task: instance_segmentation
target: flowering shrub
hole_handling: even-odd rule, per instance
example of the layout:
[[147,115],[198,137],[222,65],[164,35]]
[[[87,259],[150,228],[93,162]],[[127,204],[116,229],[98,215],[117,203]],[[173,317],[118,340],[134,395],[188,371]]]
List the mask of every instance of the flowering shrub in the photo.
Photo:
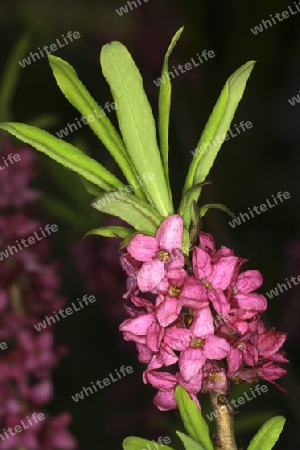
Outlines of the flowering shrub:
[[[236,450],[232,412],[227,406],[227,394],[232,382],[252,382],[263,379],[272,383],[286,373],[280,364],[288,361],[280,349],[286,338],[285,334],[264,328],[260,315],[267,307],[266,299],[260,294],[253,292],[261,286],[262,278],[259,272],[252,270],[241,272],[241,267],[246,261],[234,255],[231,249],[224,247],[217,250],[212,236],[201,231],[202,219],[210,208],[218,208],[230,213],[226,207],[219,204],[197,206],[203,186],[226,136],[254,65],[254,61],[247,62],[228,79],[202,133],[197,148],[186,177],[178,210],[174,210],[169,175],[169,153],[168,134],[172,87],[168,71],[169,57],[183,30],[179,29],[173,38],[165,56],[161,77],[165,81],[159,86],[158,125],[159,143],[154,117],[142,83],[142,78],[130,54],[120,42],[112,42],[102,48],[100,58],[103,74],[109,85],[116,104],[120,133],[113,125],[79,79],[73,68],[66,62],[52,55],[48,56],[57,83],[67,99],[85,117],[95,113],[99,119],[88,123],[115,160],[130,185],[125,186],[117,177],[78,148],[35,127],[17,123],[3,123],[0,127],[77,173],[94,199],[91,205],[101,212],[119,217],[132,227],[110,226],[97,228],[86,233],[110,237],[121,237],[121,263],[128,275],[127,310],[129,317],[119,326],[126,340],[136,342],[140,362],[147,364],[143,380],[158,389],[154,402],[160,410],[167,410],[178,407],[188,435],[176,432],[187,450]],[[278,439],[286,419],[278,416],[268,420],[251,442],[247,450],[270,450]],[[212,442],[207,425],[201,415],[197,396],[199,392],[209,393],[215,413],[217,435]],[[158,444],[131,436],[123,441],[123,450],[155,449]],[[141,181],[145,174],[154,174],[146,184]],[[164,450],[172,450],[170,446],[164,445]]]

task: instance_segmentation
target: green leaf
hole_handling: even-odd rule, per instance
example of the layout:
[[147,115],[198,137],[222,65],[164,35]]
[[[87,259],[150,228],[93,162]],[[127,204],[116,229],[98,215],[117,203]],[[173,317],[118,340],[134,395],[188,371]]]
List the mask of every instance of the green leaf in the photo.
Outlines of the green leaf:
[[205,450],[205,449],[202,445],[195,441],[185,434],[181,432],[177,431],[176,432],[176,433],[184,444],[185,450]]
[[[256,61],[249,61],[230,76],[225,85],[215,106],[202,134],[197,146],[198,151],[193,160],[188,173],[184,190],[190,188],[193,184],[203,182],[208,174],[211,168],[229,129],[238,105],[243,95],[247,82]],[[213,143],[212,148],[207,148],[209,143]]]
[[215,203],[213,204],[206,204],[201,207],[200,208],[200,217],[204,217],[207,212],[211,209],[217,209],[221,210],[225,212],[231,217],[234,219],[237,217],[225,206],[221,204],[217,204]]
[[92,202],[92,206],[99,211],[116,216],[127,222],[129,224],[134,227],[134,229],[143,233],[151,235],[155,235],[156,232],[163,219],[158,213],[145,202],[131,194],[124,192],[120,193],[117,191],[110,191],[99,197]]
[[103,194],[104,194],[103,190],[98,187],[92,183],[91,183],[83,178],[81,178],[81,180],[88,194],[92,195],[93,196],[99,196]]
[[[118,132],[83,84],[79,79],[76,72],[72,66],[62,59],[52,55],[48,55],[49,62],[58,85],[61,90],[70,103],[80,112],[90,127],[108,150],[121,169],[128,181],[137,181],[136,175],[129,158],[124,144]],[[142,191],[137,194],[142,197],[144,196]]]
[[283,416],[275,416],[267,421],[260,429],[256,434],[251,441],[249,446],[247,450],[271,450],[274,446],[276,442],[277,442],[282,431],[286,420]]
[[21,69],[21,65],[17,63],[24,57],[24,56],[29,46],[29,38],[26,34],[20,38],[20,39],[15,46],[5,67],[0,87],[0,121],[5,120],[9,120],[9,112],[10,106],[16,87]]
[[121,238],[125,238],[129,235],[135,234],[135,230],[123,227],[116,226],[112,226],[110,227],[102,227],[95,229],[93,229],[86,233],[84,237],[86,237],[90,235],[95,235],[107,237]]
[[172,85],[171,84],[170,77],[167,76],[169,59],[171,53],[175,46],[183,31],[184,27],[181,27],[176,33],[173,38],[169,46],[166,54],[164,60],[161,77],[164,81],[160,84],[159,95],[159,115],[158,119],[160,142],[160,147],[165,174],[169,189],[170,189],[168,160],[169,146],[168,133],[169,135],[169,123],[171,100]]
[[[203,182],[206,178],[214,162],[229,129],[238,105],[241,99],[248,79],[256,61],[249,61],[235,72],[227,81],[209,118],[197,146],[196,153],[191,164],[187,175],[183,192],[184,193],[194,185]],[[201,193],[201,189],[190,195],[182,213],[185,218],[185,224],[188,226],[190,222],[190,203],[194,200],[197,202]]]
[[190,437],[203,446],[205,450],[214,450],[213,445],[210,438],[208,425],[201,414],[198,407],[194,401],[190,397],[188,393],[179,385],[178,385],[175,392],[175,398],[179,408],[180,414],[184,424],[185,428],[188,433]]
[[151,441],[137,437],[132,436],[124,439],[123,444],[123,450],[157,450],[158,448],[162,450],[174,450],[173,448],[168,446],[169,445],[161,445],[161,444],[157,442]]
[[154,173],[155,177],[153,181],[146,183],[143,187],[148,199],[159,213],[165,218],[173,213],[173,208],[167,184],[157,143],[155,123],[150,105],[144,90],[141,76],[131,56],[125,47],[119,42],[113,42],[104,46],[101,51],[100,59],[103,73],[110,86],[113,96],[118,107],[117,113],[120,129],[127,149],[137,174],[141,177],[146,173]]
[[99,163],[89,157],[76,147],[53,136],[49,133],[45,131],[32,126],[19,123],[0,123],[0,128],[7,131],[22,141],[32,146],[61,164],[82,176],[84,178],[104,190],[109,190],[112,188],[122,188],[123,184],[111,173]]

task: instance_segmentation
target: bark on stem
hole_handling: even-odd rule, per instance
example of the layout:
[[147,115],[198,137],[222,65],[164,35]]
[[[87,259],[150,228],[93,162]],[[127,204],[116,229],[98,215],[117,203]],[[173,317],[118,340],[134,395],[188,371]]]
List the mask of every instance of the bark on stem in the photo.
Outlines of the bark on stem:
[[213,392],[210,394],[210,398],[215,415],[215,421],[216,423],[218,436],[217,441],[217,445],[215,446],[215,450],[237,450],[237,447],[234,434],[233,411],[229,404],[226,396],[222,394]]

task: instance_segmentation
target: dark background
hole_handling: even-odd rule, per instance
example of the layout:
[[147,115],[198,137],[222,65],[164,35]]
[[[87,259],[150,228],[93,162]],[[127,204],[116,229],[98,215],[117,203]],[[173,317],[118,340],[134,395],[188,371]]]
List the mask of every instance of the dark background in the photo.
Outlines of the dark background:
[[[290,199],[233,229],[228,223],[228,216],[219,211],[210,211],[204,221],[204,230],[213,233],[218,243],[233,247],[237,254],[250,260],[246,267],[262,271],[265,281],[261,292],[265,293],[290,276],[300,274],[299,187],[300,159],[300,103],[292,107],[287,100],[300,92],[300,13],[293,16],[255,35],[249,30],[271,15],[284,10],[295,3],[281,1],[247,2],[206,0],[166,1],[150,0],[120,17],[115,10],[126,3],[120,0],[100,1],[85,0],[61,1],[0,1],[0,60],[2,69],[18,39],[26,32],[31,36],[26,56],[40,46],[49,45],[69,31],[79,31],[81,38],[54,53],[71,63],[90,92],[101,105],[112,100],[99,66],[99,50],[109,40],[119,40],[127,46],[142,73],[146,89],[156,117],[158,89],[153,82],[160,74],[164,54],[175,31],[184,24],[185,30],[171,57],[170,66],[184,64],[204,50],[214,50],[216,57],[174,79],[170,129],[171,151],[171,181],[177,203],[185,175],[201,132],[226,79],[246,61],[254,59],[257,63],[248,83],[244,97],[233,122],[252,121],[253,128],[225,142],[209,177],[213,184],[205,188],[201,202],[223,203],[237,214],[262,203],[281,190],[290,192]],[[116,253],[117,243],[91,238],[89,243],[79,244],[83,234],[106,219],[90,210],[81,184],[44,158],[39,155],[35,183],[45,194],[39,212],[40,216],[59,224],[60,234],[55,240],[53,250],[56,259],[61,261],[62,290],[71,302],[86,293],[97,295],[97,302],[79,314],[61,322],[57,328],[57,341],[68,343],[70,351],[55,374],[56,395],[49,408],[54,414],[65,409],[73,414],[72,431],[78,439],[80,449],[88,450],[98,448],[120,449],[122,439],[128,435],[138,435],[152,439],[169,435],[175,448],[174,425],[180,427],[177,413],[158,413],[151,404],[154,391],[142,383],[141,376],[143,368],[136,360],[133,345],[123,343],[117,326],[124,317],[122,294],[125,284]],[[240,407],[236,420],[238,444],[245,447],[259,426],[271,415],[284,414],[288,420],[276,449],[298,449],[300,420],[299,314],[300,288],[295,287],[269,301],[269,308],[265,316],[268,325],[289,333],[286,348],[290,362],[288,373],[280,382],[288,391],[287,396],[269,384],[268,394]],[[20,71],[19,81],[12,105],[10,119],[27,123],[40,119],[44,127],[54,133],[73,121],[78,114],[59,91],[45,57]],[[133,366],[135,372],[122,382],[116,383],[76,404],[70,396],[97,379],[101,380],[124,364]],[[108,154],[86,125],[68,137],[68,141],[75,143],[118,173]],[[245,387],[237,386],[231,396],[236,398],[244,392]],[[210,411],[204,398],[204,410]]]

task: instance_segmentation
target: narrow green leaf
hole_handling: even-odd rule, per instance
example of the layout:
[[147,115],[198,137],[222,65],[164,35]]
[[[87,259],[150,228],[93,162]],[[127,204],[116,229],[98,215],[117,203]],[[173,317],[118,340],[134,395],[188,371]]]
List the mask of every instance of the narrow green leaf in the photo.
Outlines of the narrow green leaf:
[[29,36],[23,35],[17,43],[12,52],[8,61],[8,62],[4,68],[3,77],[1,81],[0,90],[0,121],[10,119],[9,114],[10,105],[18,82],[19,76],[21,69],[21,65],[17,63],[23,58],[29,46]]
[[155,123],[150,105],[144,90],[141,75],[127,49],[119,42],[113,42],[106,45],[102,48],[100,59],[103,73],[110,86],[113,96],[118,107],[117,113],[120,129],[127,149],[137,174],[141,177],[146,173],[154,173],[155,177],[153,181],[146,183],[143,187],[148,199],[159,213],[164,217],[173,214],[173,208],[167,184],[157,143]]
[[90,230],[90,231],[86,233],[84,237],[90,236],[91,235],[95,235],[107,237],[120,238],[126,238],[126,237],[135,233],[135,230],[123,227],[115,226],[111,226],[109,227],[102,227]]
[[112,188],[122,188],[125,186],[115,176],[99,163],[89,157],[80,150],[72,145],[53,136],[49,133],[45,131],[32,126],[19,123],[10,122],[0,124],[0,128],[7,131],[22,141],[32,146],[61,164],[82,176],[84,178],[104,190],[109,190]]
[[91,183],[83,178],[81,178],[81,180],[85,188],[88,193],[89,194],[93,196],[99,196],[103,194],[104,194],[103,190],[98,187],[92,183]]
[[145,202],[131,194],[125,192],[111,191],[99,197],[92,202],[92,206],[99,211],[116,216],[127,222],[129,224],[134,227],[134,229],[143,233],[151,235],[155,235],[156,232],[163,219],[156,211]]
[[124,439],[123,444],[123,450],[157,450],[158,448],[162,450],[174,450],[173,448],[168,446],[169,445],[162,445],[156,441],[151,441],[137,437],[132,436]]
[[181,432],[177,431],[176,432],[176,433],[184,444],[185,450],[205,450],[205,448],[199,443],[195,441],[185,434]]
[[221,210],[225,212],[231,217],[234,219],[235,218],[236,218],[235,214],[230,211],[225,205],[219,204],[213,203],[215,204],[206,204],[201,207],[200,208],[200,217],[204,217],[207,212],[211,209],[217,209]]
[[188,433],[190,437],[203,446],[205,450],[214,450],[213,445],[210,438],[208,425],[201,414],[198,407],[194,401],[190,397],[188,393],[179,385],[176,389],[175,394],[175,398],[179,408],[180,414],[184,424],[185,428]]
[[251,441],[249,446],[247,450],[271,450],[274,446],[276,442],[277,442],[282,431],[286,420],[283,416],[275,416],[267,421],[260,429],[256,434]]
[[[256,61],[249,61],[235,72],[227,81],[207,122],[198,144],[186,178],[184,189],[184,193],[194,185],[203,182],[206,178],[214,162],[229,129],[238,105],[242,97],[248,79]],[[190,225],[190,205],[193,200],[197,202],[201,193],[201,189],[197,189],[195,192],[188,196],[188,200],[181,208],[181,212],[184,218],[186,227]]]
[[160,142],[160,147],[165,174],[169,189],[170,189],[168,160],[169,146],[168,133],[169,135],[169,122],[171,102],[171,97],[172,87],[170,79],[168,75],[168,68],[169,58],[175,46],[183,31],[184,27],[181,27],[176,33],[173,38],[169,46],[166,54],[164,60],[161,77],[163,81],[160,85],[159,94],[159,115],[158,119]]
[[[70,103],[81,113],[85,120],[96,135],[106,147],[121,169],[128,181],[137,181],[136,175],[129,158],[124,143],[119,134],[111,122],[80,80],[79,79],[76,72],[72,66],[61,58],[49,54],[49,62],[58,85],[61,90]],[[143,197],[143,192],[139,191],[139,196]]]
[[[249,61],[230,76],[225,85],[206,125],[197,146],[197,151],[191,164],[187,177],[184,190],[186,190],[194,184],[203,182],[208,174],[211,168],[229,129],[238,105],[243,95],[247,82],[256,61]],[[209,148],[209,144],[213,145]]]

